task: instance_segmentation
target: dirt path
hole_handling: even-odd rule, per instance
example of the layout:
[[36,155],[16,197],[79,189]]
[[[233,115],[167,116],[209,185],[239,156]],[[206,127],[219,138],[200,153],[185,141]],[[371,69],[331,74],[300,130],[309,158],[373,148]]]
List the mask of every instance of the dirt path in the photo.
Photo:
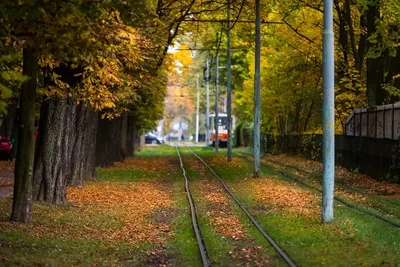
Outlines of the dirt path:
[[14,164],[14,161],[0,161],[0,198],[3,198],[8,196],[12,193],[13,187]]

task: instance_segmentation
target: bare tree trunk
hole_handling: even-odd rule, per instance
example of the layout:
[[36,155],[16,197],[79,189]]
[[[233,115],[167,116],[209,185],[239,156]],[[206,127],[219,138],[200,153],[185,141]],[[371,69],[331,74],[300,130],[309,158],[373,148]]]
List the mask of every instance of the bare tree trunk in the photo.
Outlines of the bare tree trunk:
[[127,155],[128,157],[133,156],[134,152],[134,117],[132,116],[128,116],[127,129],[127,140],[126,149]]
[[118,118],[113,120],[103,119],[99,119],[98,126],[96,141],[96,166],[100,166],[103,167],[107,166],[111,166],[114,162],[123,160],[124,156],[121,150],[122,144],[121,134],[122,124],[123,118]]
[[87,151],[85,159],[86,164],[85,165],[85,174],[84,179],[87,180],[91,180],[96,179],[96,142],[98,123],[98,115],[95,111],[89,110],[87,116],[87,129],[85,137]]
[[70,167],[70,163],[71,151],[69,145],[72,139],[70,126],[71,127],[70,117],[72,111],[67,109],[74,108],[68,106],[68,100],[63,100],[56,98],[42,104],[39,131],[38,153],[35,162],[35,169],[33,182],[34,194],[34,199],[36,200],[54,204],[66,204],[66,192],[67,178]]
[[12,102],[8,104],[7,110],[7,114],[3,117],[2,122],[0,128],[0,136],[5,136],[9,138],[16,138],[12,136],[12,133],[15,121],[17,110],[17,103],[18,99],[12,99]]
[[68,183],[73,186],[82,186],[84,180],[90,180],[95,178],[95,155],[96,145],[97,119],[98,118],[97,113],[81,104],[77,109],[75,124],[74,140],[72,152],[73,156],[71,159],[71,173],[68,180]]
[[25,48],[23,51],[23,74],[31,78],[22,85],[22,89],[20,99],[20,117],[19,144],[15,167],[15,175],[12,212],[11,216],[11,220],[19,222],[30,222],[32,218],[32,181],[35,147],[34,120],[36,97],[36,82],[38,65],[37,60],[37,53],[32,49]]
[[[379,55],[375,58],[367,57],[367,85],[368,105],[371,106],[379,105],[383,104],[384,100],[384,90],[382,87],[384,80],[384,60],[383,55]],[[380,17],[380,13],[378,1],[375,1],[375,3],[371,3],[368,7],[367,14],[367,21],[368,37],[370,37],[377,32],[376,22]],[[376,42],[368,41],[368,50],[380,49],[377,46],[381,45],[381,39]]]
[[311,117],[315,101],[314,98],[311,103],[309,111],[305,121],[303,131],[306,131],[307,129],[308,123]]
[[[334,1],[335,6],[335,10],[336,10],[339,21],[339,44],[341,45],[344,61],[345,68],[348,68],[348,53],[349,55],[348,48],[348,28],[346,24],[346,15],[345,11],[341,9],[340,5],[338,0]],[[343,71],[342,71],[340,76],[342,77],[343,75]]]
[[128,136],[127,138],[128,130],[128,114],[126,113],[124,113],[120,119],[121,121],[121,134],[120,151],[120,155],[122,159],[125,159],[127,156],[127,142]]
[[133,152],[134,154],[138,152],[140,149],[140,144],[141,146],[140,139],[140,132],[136,124],[137,123],[134,123],[133,128]]
[[362,63],[360,60],[360,59],[356,45],[355,36],[353,25],[353,22],[351,14],[351,1],[349,0],[345,0],[346,20],[347,20],[348,30],[350,38],[350,42],[353,54],[353,56],[355,60],[355,67],[360,73],[361,71],[361,67]]
[[[364,63],[365,55],[367,51],[368,39],[367,41],[368,35],[365,31],[362,31],[360,34],[358,48],[358,55],[360,63],[360,73],[362,73],[364,67]],[[360,15],[360,27],[364,29],[367,27],[367,12],[365,12]]]
[[67,202],[66,193],[66,185],[69,184],[73,186],[82,186],[84,180],[95,178],[95,145],[97,125],[97,114],[83,105],[78,105],[74,99],[54,99],[50,101],[42,104],[41,117],[41,122],[39,130],[38,155],[35,163],[34,186],[34,196],[35,200],[43,201],[48,203],[57,204],[64,204]]

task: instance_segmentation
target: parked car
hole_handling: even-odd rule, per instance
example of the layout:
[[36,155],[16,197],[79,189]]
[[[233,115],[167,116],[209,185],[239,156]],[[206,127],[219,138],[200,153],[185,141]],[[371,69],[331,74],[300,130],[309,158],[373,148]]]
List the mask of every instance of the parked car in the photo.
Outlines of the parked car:
[[180,139],[180,137],[178,133],[169,133],[167,136],[167,140],[170,141],[179,141]]
[[164,140],[163,139],[158,137],[154,134],[152,133],[148,133],[146,134],[145,135],[145,143],[148,144],[163,144],[164,142]]
[[5,160],[12,160],[11,154],[12,144],[10,140],[8,138],[0,136],[0,159]]

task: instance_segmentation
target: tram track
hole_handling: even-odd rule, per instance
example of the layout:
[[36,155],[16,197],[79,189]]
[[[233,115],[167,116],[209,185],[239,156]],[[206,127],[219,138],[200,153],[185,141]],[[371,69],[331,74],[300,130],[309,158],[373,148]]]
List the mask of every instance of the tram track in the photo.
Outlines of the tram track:
[[205,161],[196,153],[189,147],[187,147],[194,155],[198,159],[202,162],[205,166],[217,179],[220,183],[222,187],[225,191],[235,202],[242,211],[248,218],[251,222],[275,250],[281,259],[283,259],[288,265],[292,267],[297,266],[293,260],[290,257],[279,245],[270,234],[267,233],[256,220],[253,216],[244,206],[240,201],[229,188],[219,175],[208,165],[206,161]]
[[184,167],[183,160],[180,153],[178,146],[175,146],[178,157],[180,161],[180,166],[182,170],[183,175],[185,179],[185,189],[190,207],[191,218],[192,220],[192,224],[195,234],[200,254],[201,258],[202,264],[205,267],[211,266],[211,263],[205,242],[199,225],[197,212],[194,200],[190,188],[190,182],[187,176],[187,173]]
[[[386,218],[378,214],[368,211],[365,207],[361,208],[351,203],[344,198],[338,196],[334,196],[334,199],[339,202],[348,207],[356,210],[362,213],[375,218],[388,224],[396,228],[400,228],[400,224],[396,222]],[[281,175],[290,180],[300,184],[305,187],[312,191],[322,193],[322,190],[314,186],[309,185],[309,184],[304,182],[301,180],[294,177],[288,173],[284,171],[275,168],[277,172],[279,172]],[[238,156],[247,160],[247,157],[239,154],[237,154]],[[266,159],[263,159],[265,165],[266,165],[271,167],[272,166],[265,163]],[[297,171],[304,173],[306,172],[299,170],[298,170]],[[277,165],[280,165],[276,163],[271,161],[273,163]]]

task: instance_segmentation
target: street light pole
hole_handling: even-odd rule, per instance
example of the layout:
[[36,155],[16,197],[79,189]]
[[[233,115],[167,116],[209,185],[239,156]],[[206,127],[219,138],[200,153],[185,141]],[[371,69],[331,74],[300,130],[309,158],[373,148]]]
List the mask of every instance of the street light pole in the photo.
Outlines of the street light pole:
[[261,34],[260,4],[260,0],[256,0],[256,30],[255,53],[255,75],[254,80],[255,78],[254,85],[254,136],[253,163],[253,177],[260,177],[260,66]]
[[334,197],[334,186],[335,164],[335,125],[334,90],[334,43],[333,20],[333,5],[332,0],[324,0],[324,20],[323,43],[323,132],[323,183],[322,206],[322,222],[327,223],[333,221]]
[[195,142],[198,143],[199,127],[199,112],[200,94],[199,77],[198,75],[197,77],[196,85],[197,93],[197,98],[196,115],[196,127],[195,138]]
[[206,146],[210,145],[209,144],[209,128],[210,130],[209,121],[209,78],[210,74],[209,65],[209,60],[207,56],[206,63]]
[[227,11],[227,129],[227,160],[228,162],[232,161],[232,139],[231,141],[232,133],[232,101],[231,80],[231,44],[230,23],[230,0],[228,0]]
[[215,103],[215,122],[214,120],[215,128],[215,139],[214,137],[215,151],[218,156],[219,142],[219,116],[218,118],[219,108],[218,104],[219,102],[219,57],[217,54],[216,61],[216,76]]

